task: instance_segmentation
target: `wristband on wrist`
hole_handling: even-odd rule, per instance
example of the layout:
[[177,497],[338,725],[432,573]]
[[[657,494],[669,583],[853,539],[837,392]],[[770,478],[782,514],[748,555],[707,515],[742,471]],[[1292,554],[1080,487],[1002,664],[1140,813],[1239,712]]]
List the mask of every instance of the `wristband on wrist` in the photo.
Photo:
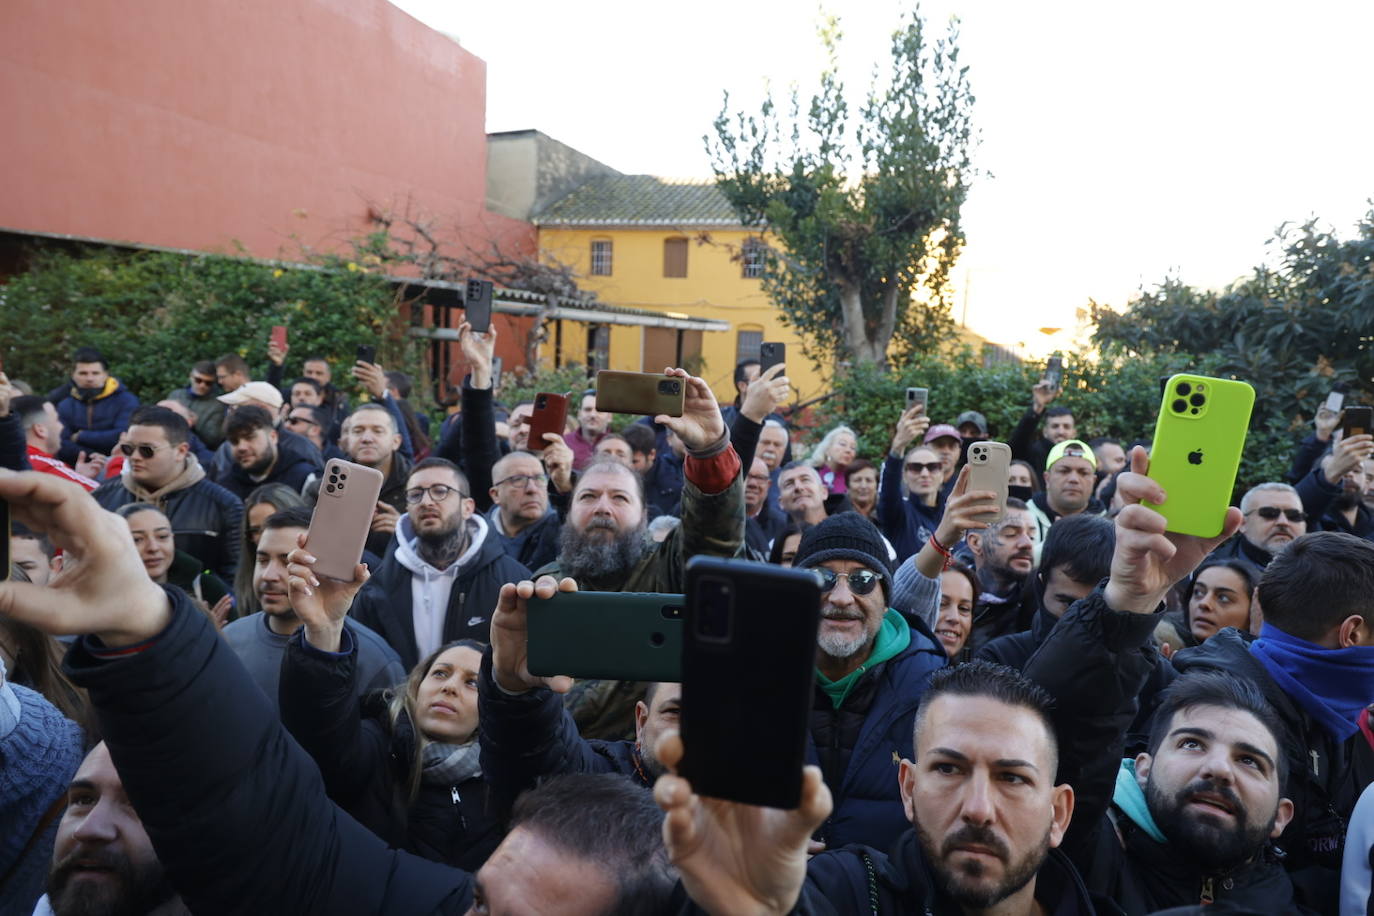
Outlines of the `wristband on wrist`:
[[953,565],[954,559],[951,550],[943,546],[937,539],[933,532],[929,539],[929,543],[944,559],[943,570],[948,570]]

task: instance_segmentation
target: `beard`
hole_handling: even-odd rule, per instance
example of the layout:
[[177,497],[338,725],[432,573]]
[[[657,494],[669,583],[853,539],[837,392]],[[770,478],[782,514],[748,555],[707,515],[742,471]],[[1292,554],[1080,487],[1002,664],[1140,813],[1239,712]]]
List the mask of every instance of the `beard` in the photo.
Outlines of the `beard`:
[[1333,498],[1331,505],[1335,510],[1342,512],[1347,512],[1355,508],[1362,503],[1363,495],[1359,490],[1344,490],[1341,494]]
[[269,447],[257,461],[243,469],[251,476],[259,476],[263,474],[271,467],[275,460],[276,456],[275,449]]
[[[829,606],[823,606],[821,627],[818,633],[817,646],[828,657],[839,660],[850,659],[872,645],[877,633],[876,628],[870,629],[863,614],[852,615],[836,612]],[[827,630],[824,625],[826,619],[857,619],[864,623],[862,631],[854,636],[848,637]]]
[[[651,548],[645,536],[646,526],[642,516],[638,526],[622,532],[610,518],[593,517],[583,531],[566,522],[561,528],[558,561],[562,575],[570,576],[579,581],[598,581],[603,582],[623,579]],[[604,531],[612,532],[609,538],[604,535]]]
[[[1228,871],[1253,858],[1264,846],[1275,823],[1277,807],[1266,823],[1251,824],[1246,810],[1232,789],[1206,780],[1196,780],[1171,797],[1156,783],[1152,772],[1145,789],[1148,808],[1160,830],[1185,859],[1195,861],[1206,871]],[[1203,792],[1220,796],[1230,804],[1236,822],[1229,828],[1212,817],[1184,810],[1191,796]]]
[[[974,910],[987,909],[1024,888],[1035,876],[1048,854],[1050,833],[1048,826],[1044,838],[1016,862],[1010,861],[1010,851],[1005,842],[988,828],[967,824],[949,835],[939,844],[923,829],[918,820],[914,824],[920,845],[931,868],[937,884],[941,890],[963,908]],[[948,864],[948,858],[956,847],[965,844],[976,844],[991,849],[1004,864],[1004,874],[1000,881],[989,883],[984,863],[972,859],[955,866]]]
[[[47,882],[47,893],[56,916],[136,916],[147,913],[173,899],[176,895],[159,861],[135,864],[127,858],[108,849],[94,849],[79,845],[54,866]],[[78,861],[87,866],[94,862],[115,876],[115,882],[80,881],[69,885]]]

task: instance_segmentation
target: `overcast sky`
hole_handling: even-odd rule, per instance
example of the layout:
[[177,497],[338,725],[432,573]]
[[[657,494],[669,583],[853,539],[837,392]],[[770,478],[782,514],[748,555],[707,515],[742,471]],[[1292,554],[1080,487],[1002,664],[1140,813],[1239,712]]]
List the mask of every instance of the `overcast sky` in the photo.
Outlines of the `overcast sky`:
[[[976,159],[982,170],[964,212],[968,246],[956,276],[971,326],[1038,353],[1037,326],[1065,327],[1089,298],[1116,303],[1171,272],[1197,285],[1224,285],[1266,257],[1265,243],[1279,223],[1316,216],[1347,234],[1374,196],[1374,126],[1367,103],[1374,2],[1157,2],[1149,5],[1095,2],[1028,3],[982,0],[922,4],[929,25],[938,32],[953,13],[961,19],[961,49],[977,99],[973,112],[982,140]],[[777,89],[813,80],[820,64],[815,4],[785,0],[711,0],[674,4],[603,0],[595,4],[395,0],[401,8],[457,40],[488,63],[487,130],[538,129],[627,173],[706,177],[711,171],[701,142],[728,88],[736,101],[756,106],[767,80]],[[845,78],[853,90],[866,89],[873,66],[888,58],[889,36],[907,5],[885,0],[843,4]]]

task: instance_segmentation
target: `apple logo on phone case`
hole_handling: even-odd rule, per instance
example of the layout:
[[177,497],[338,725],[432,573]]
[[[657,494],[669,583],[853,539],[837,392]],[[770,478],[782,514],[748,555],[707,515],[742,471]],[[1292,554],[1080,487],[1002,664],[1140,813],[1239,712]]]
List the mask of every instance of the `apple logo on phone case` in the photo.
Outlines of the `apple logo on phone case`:
[[1188,453],[1187,458],[1188,462],[1193,465],[1201,465],[1203,462],[1203,452],[1201,449],[1197,449]]

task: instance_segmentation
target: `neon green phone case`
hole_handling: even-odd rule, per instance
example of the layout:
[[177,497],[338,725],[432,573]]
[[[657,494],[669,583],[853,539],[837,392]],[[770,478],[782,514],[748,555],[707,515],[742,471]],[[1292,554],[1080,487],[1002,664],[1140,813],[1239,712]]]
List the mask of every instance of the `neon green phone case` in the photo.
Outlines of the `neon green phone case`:
[[1149,476],[1163,487],[1168,499],[1161,505],[1145,504],[1165,515],[1168,531],[1211,538],[1221,533],[1238,471],[1255,395],[1249,383],[1183,373],[1169,378],[1160,408],[1151,452]]

